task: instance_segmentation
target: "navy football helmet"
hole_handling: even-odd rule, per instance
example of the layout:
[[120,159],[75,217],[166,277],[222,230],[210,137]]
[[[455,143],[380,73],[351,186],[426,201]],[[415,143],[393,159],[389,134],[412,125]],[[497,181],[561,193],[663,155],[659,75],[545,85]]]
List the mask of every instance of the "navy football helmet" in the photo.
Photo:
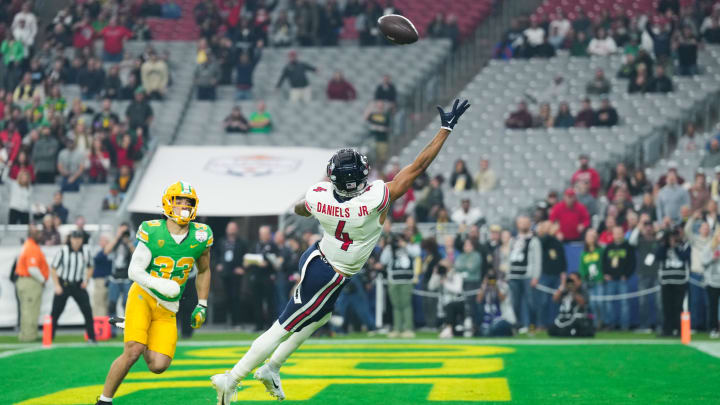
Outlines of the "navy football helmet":
[[353,149],[341,149],[332,156],[327,165],[327,174],[334,187],[334,191],[341,197],[351,198],[357,196],[366,188],[369,171],[369,165],[366,157]]

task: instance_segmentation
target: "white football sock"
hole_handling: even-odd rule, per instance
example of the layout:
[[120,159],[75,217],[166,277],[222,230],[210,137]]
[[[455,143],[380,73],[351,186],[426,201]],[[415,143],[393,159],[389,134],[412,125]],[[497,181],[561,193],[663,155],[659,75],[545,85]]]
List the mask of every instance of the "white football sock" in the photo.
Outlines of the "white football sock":
[[254,369],[269,357],[273,352],[287,337],[289,333],[276,321],[271,327],[254,341],[250,348],[231,370],[230,375],[238,382],[244,378]]
[[101,394],[99,398],[100,401],[108,402],[112,402],[112,398],[105,397],[105,396]]
[[329,313],[318,321],[309,324],[299,332],[294,333],[277,347],[268,363],[269,367],[275,372],[278,372],[283,363],[289,358],[291,354],[301,346],[315,331],[326,323],[327,323],[331,316],[331,313]]

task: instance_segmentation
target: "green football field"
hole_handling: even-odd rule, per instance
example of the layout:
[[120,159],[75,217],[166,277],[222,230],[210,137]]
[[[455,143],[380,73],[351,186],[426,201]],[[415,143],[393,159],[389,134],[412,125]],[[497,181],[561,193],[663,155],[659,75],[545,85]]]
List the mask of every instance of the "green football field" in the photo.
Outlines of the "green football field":
[[[720,403],[720,357],[720,343],[700,342],[693,346],[684,346],[675,341],[627,339],[567,340],[459,340],[315,339],[292,356],[281,372],[288,405],[430,404],[447,405],[506,403],[519,404],[701,404]],[[0,394],[0,404],[49,405],[92,404],[99,393],[110,363],[121,351],[120,343],[114,342],[92,347],[81,344],[61,343],[50,349],[4,344],[0,353],[0,380],[4,382]],[[209,375],[229,369],[247,348],[248,340],[237,346],[230,341],[193,341],[179,345],[172,367],[162,375],[151,374],[141,359],[132,370],[115,399],[114,404],[215,404],[215,392],[210,386]],[[247,379],[238,395],[239,404],[267,404],[271,399],[258,382]]]

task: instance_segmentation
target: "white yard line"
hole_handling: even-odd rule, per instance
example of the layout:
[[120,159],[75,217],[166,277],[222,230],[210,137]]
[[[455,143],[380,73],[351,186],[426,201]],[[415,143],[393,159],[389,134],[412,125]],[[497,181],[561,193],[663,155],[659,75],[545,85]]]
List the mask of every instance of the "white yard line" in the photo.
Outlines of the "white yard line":
[[36,346],[34,347],[28,347],[20,349],[15,350],[11,350],[3,352],[0,352],[0,358],[5,358],[10,357],[14,355],[33,352],[42,350],[45,349],[41,346]]
[[[449,340],[441,339],[311,339],[305,344],[310,345],[354,345],[358,344],[369,345],[411,345],[415,344],[420,345],[506,345],[529,346],[567,346],[590,345],[679,345],[680,341],[670,340],[632,339],[576,339],[538,340],[494,339],[453,339]],[[230,346],[248,346],[253,342],[250,340],[224,340],[220,341],[179,341],[177,345],[181,347]],[[0,349],[12,349],[5,352],[0,352],[0,358],[6,358],[15,355],[48,349],[36,344],[1,344]],[[92,349],[98,347],[123,347],[123,342],[112,342],[108,343],[100,343],[96,346],[85,343],[61,343],[53,344],[51,348],[81,348]],[[693,343],[692,346],[713,356],[720,357],[720,343]]]
[[720,358],[720,342],[699,342],[695,343],[691,343],[690,346],[695,348],[700,351],[717,358]]

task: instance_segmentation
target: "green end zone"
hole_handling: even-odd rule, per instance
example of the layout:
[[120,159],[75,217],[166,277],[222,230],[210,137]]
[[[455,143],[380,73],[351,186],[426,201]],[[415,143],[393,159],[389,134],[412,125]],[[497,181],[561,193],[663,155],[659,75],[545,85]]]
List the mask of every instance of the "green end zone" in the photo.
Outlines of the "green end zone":
[[[717,380],[720,375],[720,360],[693,348],[675,344],[598,344],[578,345],[568,341],[569,345],[488,345],[486,341],[449,344],[444,342],[399,344],[389,341],[314,343],[306,346],[293,355],[281,371],[288,405],[348,405],[385,404],[389,405],[529,404],[558,403],[584,404],[713,403],[720,395]],[[0,404],[43,405],[65,405],[92,404],[100,392],[110,363],[121,351],[121,347],[98,346],[94,347],[64,347],[20,353],[0,359],[0,378],[4,383],[0,395]],[[163,404],[206,405],[215,403],[215,393],[210,385],[209,376],[230,368],[248,347],[208,346],[180,346],[170,369],[161,375],[152,374],[141,360],[132,369],[113,402],[117,405],[136,404]],[[268,404],[271,399],[260,383],[251,379],[245,382],[238,396],[239,404]]]

